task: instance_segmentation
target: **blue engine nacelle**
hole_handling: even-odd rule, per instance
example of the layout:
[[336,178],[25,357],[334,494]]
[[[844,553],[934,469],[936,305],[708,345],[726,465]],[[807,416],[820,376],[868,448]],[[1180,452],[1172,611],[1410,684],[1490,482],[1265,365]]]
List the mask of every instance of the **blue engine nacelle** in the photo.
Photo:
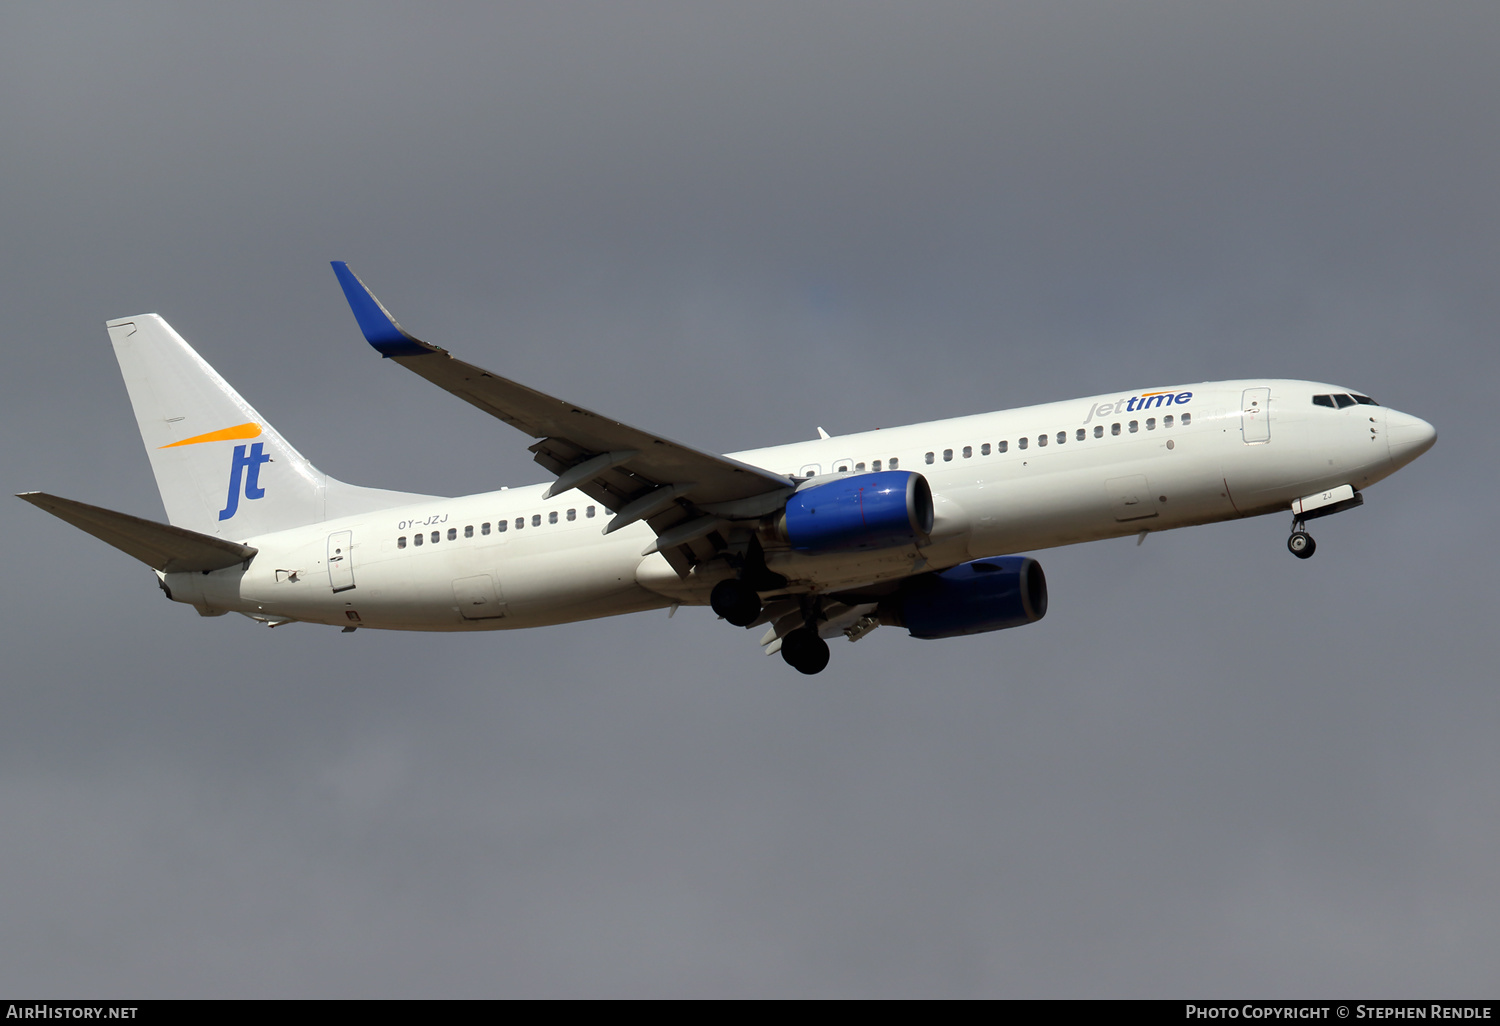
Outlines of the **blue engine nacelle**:
[[980,559],[904,581],[896,594],[881,604],[878,615],[882,623],[906,627],[912,636],[926,639],[947,638],[1000,630],[1035,622],[1046,614],[1048,598],[1046,583],[1040,564],[1031,558],[1011,556]]
[[795,551],[810,553],[876,549],[923,543],[933,527],[934,512],[930,488],[923,475],[910,471],[885,471],[843,477],[798,491],[789,498],[779,524],[780,532]]

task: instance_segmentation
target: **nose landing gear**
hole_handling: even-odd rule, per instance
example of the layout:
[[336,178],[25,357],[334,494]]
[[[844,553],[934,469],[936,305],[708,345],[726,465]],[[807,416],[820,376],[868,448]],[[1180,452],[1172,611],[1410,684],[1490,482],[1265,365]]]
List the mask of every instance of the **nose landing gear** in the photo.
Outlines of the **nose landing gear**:
[[1294,514],[1291,533],[1287,542],[1288,549],[1292,554],[1300,559],[1310,558],[1316,550],[1316,543],[1306,529],[1303,517]]
[[1316,550],[1316,544],[1306,529],[1305,522],[1362,506],[1364,499],[1362,494],[1354,490],[1352,485],[1346,484],[1300,498],[1291,503],[1293,519],[1287,546],[1291,553],[1301,559],[1310,558]]
[[1291,553],[1301,559],[1308,559],[1316,552],[1316,542],[1298,521],[1287,542],[1287,547]]

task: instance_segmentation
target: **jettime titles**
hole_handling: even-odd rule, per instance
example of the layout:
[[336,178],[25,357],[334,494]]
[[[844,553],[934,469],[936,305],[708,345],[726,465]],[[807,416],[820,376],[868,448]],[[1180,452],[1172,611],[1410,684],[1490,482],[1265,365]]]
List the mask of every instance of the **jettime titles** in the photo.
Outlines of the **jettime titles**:
[[1097,403],[1092,406],[1083,423],[1088,424],[1097,414],[1100,418],[1111,415],[1118,415],[1124,412],[1136,412],[1165,406],[1182,405],[1191,401],[1193,395],[1192,391],[1176,392],[1166,391],[1145,394],[1121,399],[1113,403]]

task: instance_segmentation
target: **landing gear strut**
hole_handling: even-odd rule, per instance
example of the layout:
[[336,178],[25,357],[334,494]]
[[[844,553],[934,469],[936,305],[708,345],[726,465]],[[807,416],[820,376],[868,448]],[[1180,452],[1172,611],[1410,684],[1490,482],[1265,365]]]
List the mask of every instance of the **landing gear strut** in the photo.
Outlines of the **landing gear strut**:
[[756,590],[741,579],[727,579],[718,583],[711,592],[710,603],[714,612],[734,626],[747,627],[755,621],[762,611],[762,604]]
[[1301,559],[1309,558],[1316,552],[1316,543],[1309,533],[1305,529],[1304,524],[1299,518],[1293,521],[1293,530],[1287,542],[1287,547],[1291,553]]
[[787,633],[782,641],[781,654],[786,663],[803,674],[812,675],[821,672],[828,664],[830,657],[828,645],[818,634],[816,628],[811,626],[804,626]]

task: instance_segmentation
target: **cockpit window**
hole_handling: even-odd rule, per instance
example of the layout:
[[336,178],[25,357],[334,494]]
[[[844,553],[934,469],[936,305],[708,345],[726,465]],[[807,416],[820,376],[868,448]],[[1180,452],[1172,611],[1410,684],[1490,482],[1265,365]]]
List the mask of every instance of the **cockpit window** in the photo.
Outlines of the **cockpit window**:
[[1362,405],[1379,406],[1378,402],[1369,396],[1354,394],[1333,394],[1329,395],[1316,395],[1311,398],[1314,405],[1330,408],[1346,408],[1357,404]]

